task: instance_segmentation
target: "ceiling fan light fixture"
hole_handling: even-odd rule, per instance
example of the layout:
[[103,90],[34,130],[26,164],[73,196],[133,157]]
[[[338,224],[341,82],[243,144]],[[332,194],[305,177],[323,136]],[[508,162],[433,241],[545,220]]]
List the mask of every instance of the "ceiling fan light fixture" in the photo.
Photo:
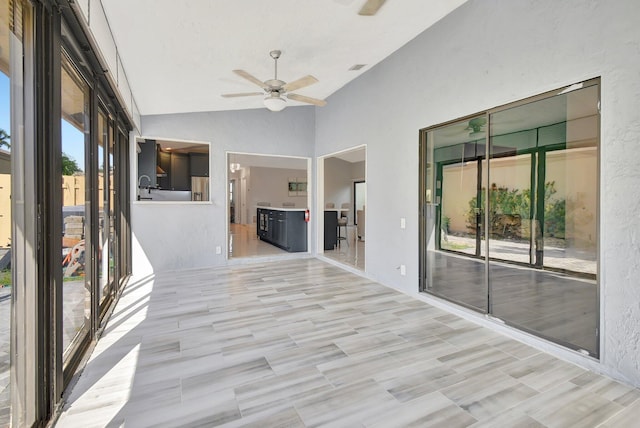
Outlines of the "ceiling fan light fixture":
[[272,95],[264,98],[264,103],[265,107],[271,111],[277,112],[283,110],[286,106],[286,100],[278,95],[274,96]]

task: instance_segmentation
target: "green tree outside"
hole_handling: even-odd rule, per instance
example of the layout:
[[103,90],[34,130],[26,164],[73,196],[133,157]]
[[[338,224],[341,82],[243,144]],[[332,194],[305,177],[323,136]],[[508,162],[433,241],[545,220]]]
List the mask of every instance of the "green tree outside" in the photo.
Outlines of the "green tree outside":
[[69,176],[82,171],[75,160],[63,152],[62,155],[62,175]]
[[11,149],[10,136],[5,130],[0,128],[0,148],[5,147],[8,149]]

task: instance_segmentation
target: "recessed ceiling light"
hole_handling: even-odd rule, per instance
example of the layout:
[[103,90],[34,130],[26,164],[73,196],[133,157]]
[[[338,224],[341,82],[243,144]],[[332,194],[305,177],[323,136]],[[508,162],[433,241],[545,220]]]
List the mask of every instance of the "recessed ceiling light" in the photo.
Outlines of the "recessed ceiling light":
[[354,65],[347,70],[351,71],[357,71],[361,69],[367,65],[365,64],[356,64]]

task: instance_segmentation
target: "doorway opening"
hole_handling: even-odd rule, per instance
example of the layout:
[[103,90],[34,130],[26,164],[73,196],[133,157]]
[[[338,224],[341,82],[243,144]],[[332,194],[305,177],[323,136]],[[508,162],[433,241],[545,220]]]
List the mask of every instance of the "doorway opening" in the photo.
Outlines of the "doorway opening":
[[323,214],[319,216],[318,253],[323,253],[327,257],[360,270],[365,270],[365,260],[366,192],[366,144],[340,152],[331,154],[318,159],[318,177],[319,183],[318,208]]
[[[294,256],[309,253],[310,228],[304,220],[305,213],[309,208],[311,194],[308,190],[310,181],[310,158],[254,154],[249,153],[227,152],[227,158],[228,224],[229,222],[227,259],[236,259],[252,257],[273,257]],[[272,233],[260,235],[260,210],[267,210],[282,215],[266,217],[281,226],[271,228],[278,231],[277,237]]]

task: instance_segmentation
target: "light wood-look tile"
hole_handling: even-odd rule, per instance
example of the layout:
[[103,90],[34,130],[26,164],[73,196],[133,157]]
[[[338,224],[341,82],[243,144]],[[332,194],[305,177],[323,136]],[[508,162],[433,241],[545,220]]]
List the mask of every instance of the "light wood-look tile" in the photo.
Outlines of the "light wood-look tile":
[[371,281],[313,258],[166,273],[129,282],[99,342],[66,399],[57,427],[241,427],[363,426],[368,427],[550,427],[633,426],[640,418],[640,391],[580,368]]

